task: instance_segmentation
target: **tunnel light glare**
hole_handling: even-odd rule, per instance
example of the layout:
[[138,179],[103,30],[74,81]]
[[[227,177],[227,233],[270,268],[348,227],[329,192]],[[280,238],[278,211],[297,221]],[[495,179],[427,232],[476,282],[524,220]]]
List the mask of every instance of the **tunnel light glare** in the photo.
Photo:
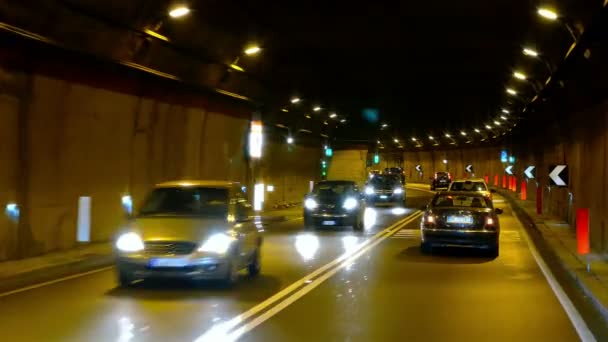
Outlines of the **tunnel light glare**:
[[383,128],[387,128],[389,125],[386,123],[384,123],[384,125],[383,123],[381,127]]
[[501,111],[503,112],[501,113],[508,114],[510,113],[509,110],[503,108]]
[[344,252],[348,253],[353,251],[357,249],[359,245],[359,239],[357,236],[349,235],[347,236],[342,237],[342,244],[344,251]]
[[377,218],[377,211],[373,208],[366,208],[364,214],[364,225],[365,229],[367,229],[371,228],[376,224]]
[[524,48],[523,50],[523,54],[527,56],[536,57],[538,57],[538,52],[532,49],[528,48]]
[[451,135],[446,133],[445,136],[447,138],[451,138]]
[[507,120],[507,117],[503,115],[499,117],[501,118],[501,119],[505,121]]
[[558,14],[554,11],[550,9],[546,8],[539,8],[537,11],[538,15],[549,20],[555,20],[558,18]]
[[480,130],[476,128],[473,130],[477,133],[480,133]]
[[250,46],[244,50],[244,53],[249,56],[252,56],[258,54],[261,50],[262,49],[258,46]]
[[462,131],[459,133],[463,136],[466,136],[468,134],[466,132]]
[[233,63],[229,65],[230,67],[231,68],[238,71],[242,72],[246,71],[243,68],[238,65],[234,63]]
[[310,234],[302,234],[297,236],[296,237],[295,242],[295,246],[296,250],[301,257],[304,261],[308,261],[313,259],[320,246],[319,240],[317,236]]
[[290,136],[291,137],[287,137],[287,140],[286,140],[288,144],[293,144],[294,142],[294,138]]
[[527,78],[527,77],[524,73],[516,71],[516,72],[513,73],[513,76],[518,79],[521,80],[526,80]]
[[249,143],[249,153],[251,158],[261,158],[262,154],[263,138],[263,126],[261,121],[252,121],[250,126]]
[[443,164],[447,164],[449,162],[447,161],[449,160],[446,159],[442,160],[442,162]]
[[399,140],[395,138],[393,141],[396,143],[399,143]]
[[266,189],[268,193],[269,192],[274,192],[274,185],[267,185]]
[[313,109],[313,111],[317,112],[321,110],[321,107],[319,106],[315,106]]
[[190,9],[188,7],[184,6],[179,6],[174,8],[169,11],[169,16],[173,18],[179,18],[184,16],[190,13]]
[[304,116],[308,119],[309,119],[313,118],[309,115],[306,115]]
[[494,123],[496,126],[500,126],[500,122],[496,121],[494,121]]
[[415,142],[418,140],[414,137],[412,137],[411,140]]
[[486,129],[491,130],[492,129],[491,125],[486,125],[486,127],[485,125]]
[[337,117],[337,114],[336,113],[332,113],[328,116],[331,118],[332,118],[332,119]]
[[295,104],[301,101],[301,99],[297,97],[294,97],[289,101],[293,104]]
[[396,208],[392,208],[391,212],[392,214],[397,216],[404,215],[406,213],[406,209],[401,207],[394,207]]
[[514,89],[510,88],[507,88],[506,91],[508,94],[513,95],[517,95],[517,93]]
[[253,206],[255,211],[261,211],[263,207],[264,197],[264,192],[265,186],[263,183],[259,183],[254,185],[254,193]]
[[427,137],[430,139],[428,140],[434,140],[434,137],[432,136]]
[[345,119],[341,119],[340,122],[342,123],[346,123],[347,120]]

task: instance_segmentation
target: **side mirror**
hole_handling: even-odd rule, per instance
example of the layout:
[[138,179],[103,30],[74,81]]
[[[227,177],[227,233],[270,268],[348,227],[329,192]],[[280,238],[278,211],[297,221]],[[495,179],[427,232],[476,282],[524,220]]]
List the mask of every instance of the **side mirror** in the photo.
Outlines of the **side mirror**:
[[490,189],[491,194],[492,193],[496,193],[497,192],[496,189]]
[[503,213],[503,209],[499,208],[495,208],[495,210],[494,210],[497,215],[499,215]]

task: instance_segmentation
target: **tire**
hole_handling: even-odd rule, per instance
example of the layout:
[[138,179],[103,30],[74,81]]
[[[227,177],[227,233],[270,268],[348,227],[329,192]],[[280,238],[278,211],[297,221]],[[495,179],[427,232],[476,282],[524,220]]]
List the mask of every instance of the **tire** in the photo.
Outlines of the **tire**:
[[260,253],[259,246],[254,253],[251,263],[247,266],[247,270],[248,274],[250,277],[254,277],[259,275],[261,271],[261,266]]
[[422,242],[420,246],[422,254],[431,254],[432,252],[432,245],[428,244],[429,243]]
[[491,248],[488,253],[490,257],[495,258],[497,258],[499,255],[499,246],[497,245]]
[[118,282],[120,287],[127,288],[132,286],[132,281],[133,283],[134,279],[131,274],[127,273],[126,271],[120,270],[118,272]]
[[353,227],[354,230],[359,232],[364,230],[364,224],[363,220],[359,214],[356,219],[356,221]]
[[231,260],[231,261],[228,262],[227,267],[226,273],[224,277],[221,281],[224,287],[229,288],[234,287],[238,281],[238,277],[239,271],[237,267],[235,262]]

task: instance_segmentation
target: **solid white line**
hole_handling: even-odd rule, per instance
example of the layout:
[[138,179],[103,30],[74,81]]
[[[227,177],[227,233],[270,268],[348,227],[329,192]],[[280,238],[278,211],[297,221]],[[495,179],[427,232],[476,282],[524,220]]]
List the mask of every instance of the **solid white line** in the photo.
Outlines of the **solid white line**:
[[[195,342],[212,341],[216,341],[220,340],[224,342],[232,341],[228,338],[231,336],[237,340],[239,336],[229,332],[240,324],[253,316],[278,302],[285,297],[302,286],[312,284],[317,282],[317,276],[343,262],[369,245],[381,238],[383,239],[388,236],[397,231],[395,228],[408,224],[422,214],[420,210],[418,210],[388,227],[377,233],[373,236],[360,244],[357,248],[344,254],[307,275],[301,278],[277,293],[243,313],[229,320],[214,326],[196,339]],[[234,330],[239,331],[240,329]]]
[[[241,336],[278,313],[288,306],[296,301],[320,285],[325,281],[350,264],[361,256],[392,235],[391,233],[382,236],[373,241],[372,243],[358,250],[355,254],[344,260],[337,266],[327,272],[317,279],[316,279],[307,286],[302,288],[296,292],[292,294],[270,309],[249,322],[243,325],[228,335],[227,341],[234,341],[241,337]],[[400,225],[406,225],[412,222],[423,214],[419,211],[413,215],[410,219]]]
[[[525,228],[522,223],[521,232],[535,260],[549,284],[555,295],[565,311],[578,334],[582,342],[597,342],[593,334],[570,299],[554,276],[544,260],[543,260]],[[513,215],[515,219],[519,221],[519,219]]]
[[36,284],[24,287],[19,289],[8,291],[9,292],[0,293],[0,298],[3,297],[19,293],[46,286],[61,282],[72,279],[78,278],[97,273],[112,269],[115,266],[109,266],[97,269],[60,278],[41,283]]

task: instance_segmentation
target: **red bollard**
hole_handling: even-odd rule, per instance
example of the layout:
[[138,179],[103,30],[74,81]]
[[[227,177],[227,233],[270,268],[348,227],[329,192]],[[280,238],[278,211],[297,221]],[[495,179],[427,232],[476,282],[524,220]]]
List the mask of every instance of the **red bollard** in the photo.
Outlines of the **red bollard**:
[[484,180],[486,184],[489,184],[489,177],[486,173],[486,175],[484,175]]
[[577,246],[578,254],[583,255],[587,255],[590,251],[589,236],[589,208],[580,208],[576,210],[576,226]]
[[517,191],[517,177],[515,176],[513,176],[512,187],[512,191],[515,192]]
[[494,181],[494,186],[497,186],[498,188],[499,184],[499,175],[497,174],[495,174]]
[[521,190],[520,199],[525,201],[526,199],[527,201],[527,184],[526,180],[522,180],[521,185]]
[[503,175],[502,184],[502,188],[507,188],[507,176],[505,175]]
[[542,205],[543,207],[542,199],[543,195],[542,191],[542,187],[539,185],[537,185],[536,194],[536,211],[538,215],[542,215]]

